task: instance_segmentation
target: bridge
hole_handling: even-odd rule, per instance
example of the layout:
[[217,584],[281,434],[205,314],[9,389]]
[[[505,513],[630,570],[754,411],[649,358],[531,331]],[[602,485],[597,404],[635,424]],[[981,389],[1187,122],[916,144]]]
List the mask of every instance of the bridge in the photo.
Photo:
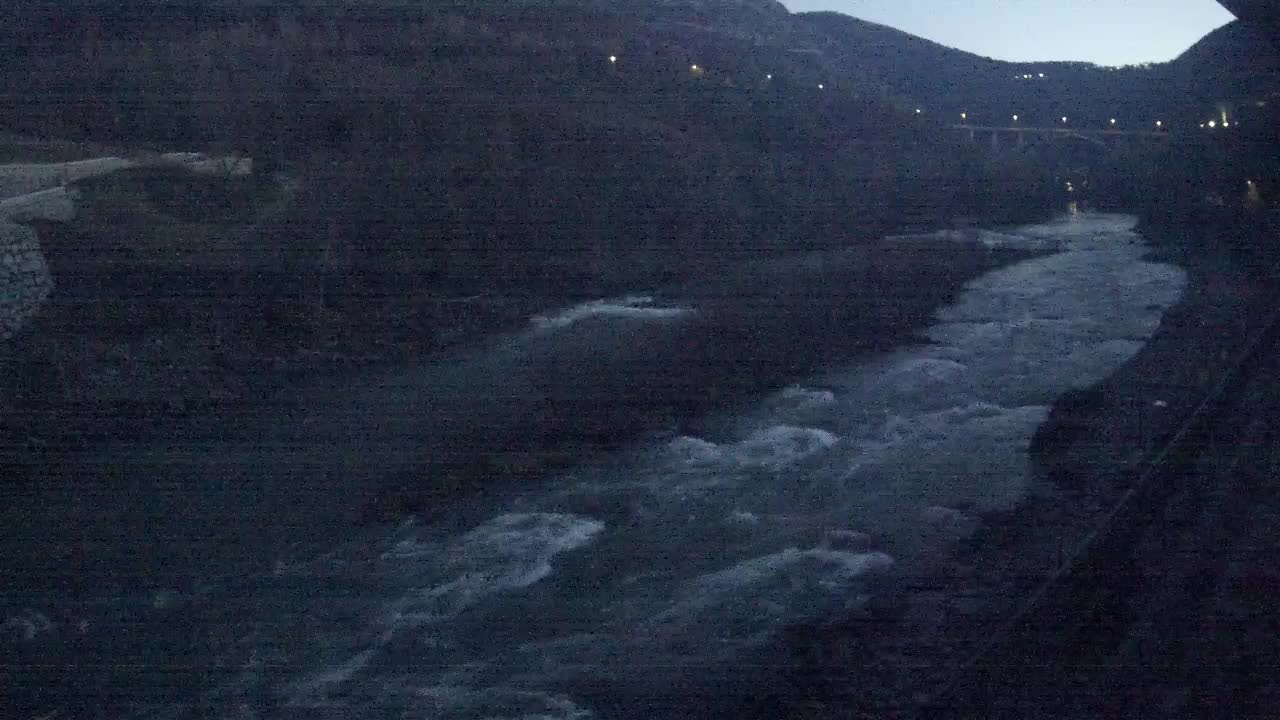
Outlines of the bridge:
[[992,150],[999,151],[1001,147],[1001,138],[1012,136],[1017,147],[1025,146],[1027,136],[1052,139],[1075,139],[1087,141],[1103,147],[1108,145],[1107,140],[1117,141],[1124,138],[1135,138],[1168,140],[1171,135],[1168,131],[1105,129],[1093,129],[1062,127],[989,126],[961,124],[947,126],[947,129],[965,134],[970,142],[976,142],[979,136],[989,136]]

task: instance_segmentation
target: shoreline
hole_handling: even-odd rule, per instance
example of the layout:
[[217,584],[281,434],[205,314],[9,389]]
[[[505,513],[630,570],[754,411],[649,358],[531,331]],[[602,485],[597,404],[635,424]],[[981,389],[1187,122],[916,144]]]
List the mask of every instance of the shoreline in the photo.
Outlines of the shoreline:
[[751,716],[815,717],[815,713],[851,713],[853,717],[916,718],[936,700],[932,695],[953,682],[964,683],[955,670],[1000,628],[1043,579],[1053,573],[1135,479],[1133,471],[1151,449],[1172,434],[1217,379],[1217,370],[1240,349],[1257,322],[1256,303],[1268,299],[1264,286],[1225,254],[1179,250],[1188,238],[1150,237],[1156,229],[1144,224],[1139,229],[1152,247],[1147,260],[1179,264],[1188,274],[1185,296],[1163,317],[1160,327],[1137,355],[1100,384],[1061,396],[1031,441],[1033,489],[1026,501],[1011,512],[981,515],[979,529],[917,576],[895,578],[881,595],[853,615],[790,629],[786,651],[805,660],[785,674],[782,686],[795,690],[751,710]]

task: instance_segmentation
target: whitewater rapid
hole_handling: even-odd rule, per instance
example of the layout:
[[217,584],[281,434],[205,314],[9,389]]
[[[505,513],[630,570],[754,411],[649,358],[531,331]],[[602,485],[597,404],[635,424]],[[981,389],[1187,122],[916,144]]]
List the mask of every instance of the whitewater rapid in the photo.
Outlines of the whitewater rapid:
[[[334,547],[329,553],[277,567],[277,583],[310,590],[256,633],[243,637],[238,653],[250,656],[238,685],[222,688],[213,700],[233,706],[240,694],[265,685],[280,706],[310,717],[556,718],[661,717],[661,705],[700,691],[727,693],[750,682],[750,653],[768,643],[783,626],[865,603],[883,573],[906,569],[976,529],[976,513],[1014,507],[1032,490],[1027,445],[1057,396],[1104,379],[1140,350],[1184,290],[1185,274],[1174,266],[1147,262],[1131,216],[1075,215],[1053,222],[1001,233],[900,237],[893,242],[944,239],[1055,251],[975,279],[925,333],[929,341],[864,363],[833,368],[765,398],[753,411],[728,419],[717,436],[652,438],[603,462],[575,469],[529,493],[496,502],[488,519],[464,531],[418,521]],[[532,333],[563,329],[587,317],[670,322],[698,310],[687,305],[655,306],[649,297],[585,305],[532,320]]]

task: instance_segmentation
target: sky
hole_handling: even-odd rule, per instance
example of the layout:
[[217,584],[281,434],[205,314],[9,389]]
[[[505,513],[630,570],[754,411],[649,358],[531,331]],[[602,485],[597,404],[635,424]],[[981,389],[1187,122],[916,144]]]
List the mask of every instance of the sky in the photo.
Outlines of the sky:
[[780,0],[793,12],[829,10],[888,25],[951,47],[1002,60],[1021,61],[1071,60],[1092,62],[1102,65],[1120,65],[1171,60],[1212,30],[1232,20],[1233,16],[1214,0]]

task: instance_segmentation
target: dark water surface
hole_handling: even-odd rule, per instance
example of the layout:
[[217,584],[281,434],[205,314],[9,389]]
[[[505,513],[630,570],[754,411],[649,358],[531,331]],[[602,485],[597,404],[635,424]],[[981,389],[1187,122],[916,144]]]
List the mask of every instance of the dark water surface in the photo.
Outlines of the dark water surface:
[[[780,624],[869,592],[862,580],[916,552],[913,517],[946,504],[1003,504],[1020,493],[1018,452],[1056,393],[1099,379],[1136,350],[1180,288],[1177,271],[1141,262],[1129,218],[1101,216],[1060,222],[1009,235],[974,235],[988,246],[937,235],[844,252],[745,264],[738,275],[545,313],[525,330],[417,367],[345,383],[327,382],[282,396],[279,410],[212,437],[176,429],[170,437],[81,459],[5,504],[4,564],[11,581],[3,601],[13,634],[33,636],[5,644],[9,702],[26,712],[61,706],[76,714],[188,717],[204,708],[214,717],[592,717],[688,697],[749,682],[740,668]],[[965,283],[983,272],[1051,251],[1061,252],[979,280],[918,350],[900,350]],[[1008,485],[985,488],[953,476],[960,456],[1009,466],[979,471]]]

